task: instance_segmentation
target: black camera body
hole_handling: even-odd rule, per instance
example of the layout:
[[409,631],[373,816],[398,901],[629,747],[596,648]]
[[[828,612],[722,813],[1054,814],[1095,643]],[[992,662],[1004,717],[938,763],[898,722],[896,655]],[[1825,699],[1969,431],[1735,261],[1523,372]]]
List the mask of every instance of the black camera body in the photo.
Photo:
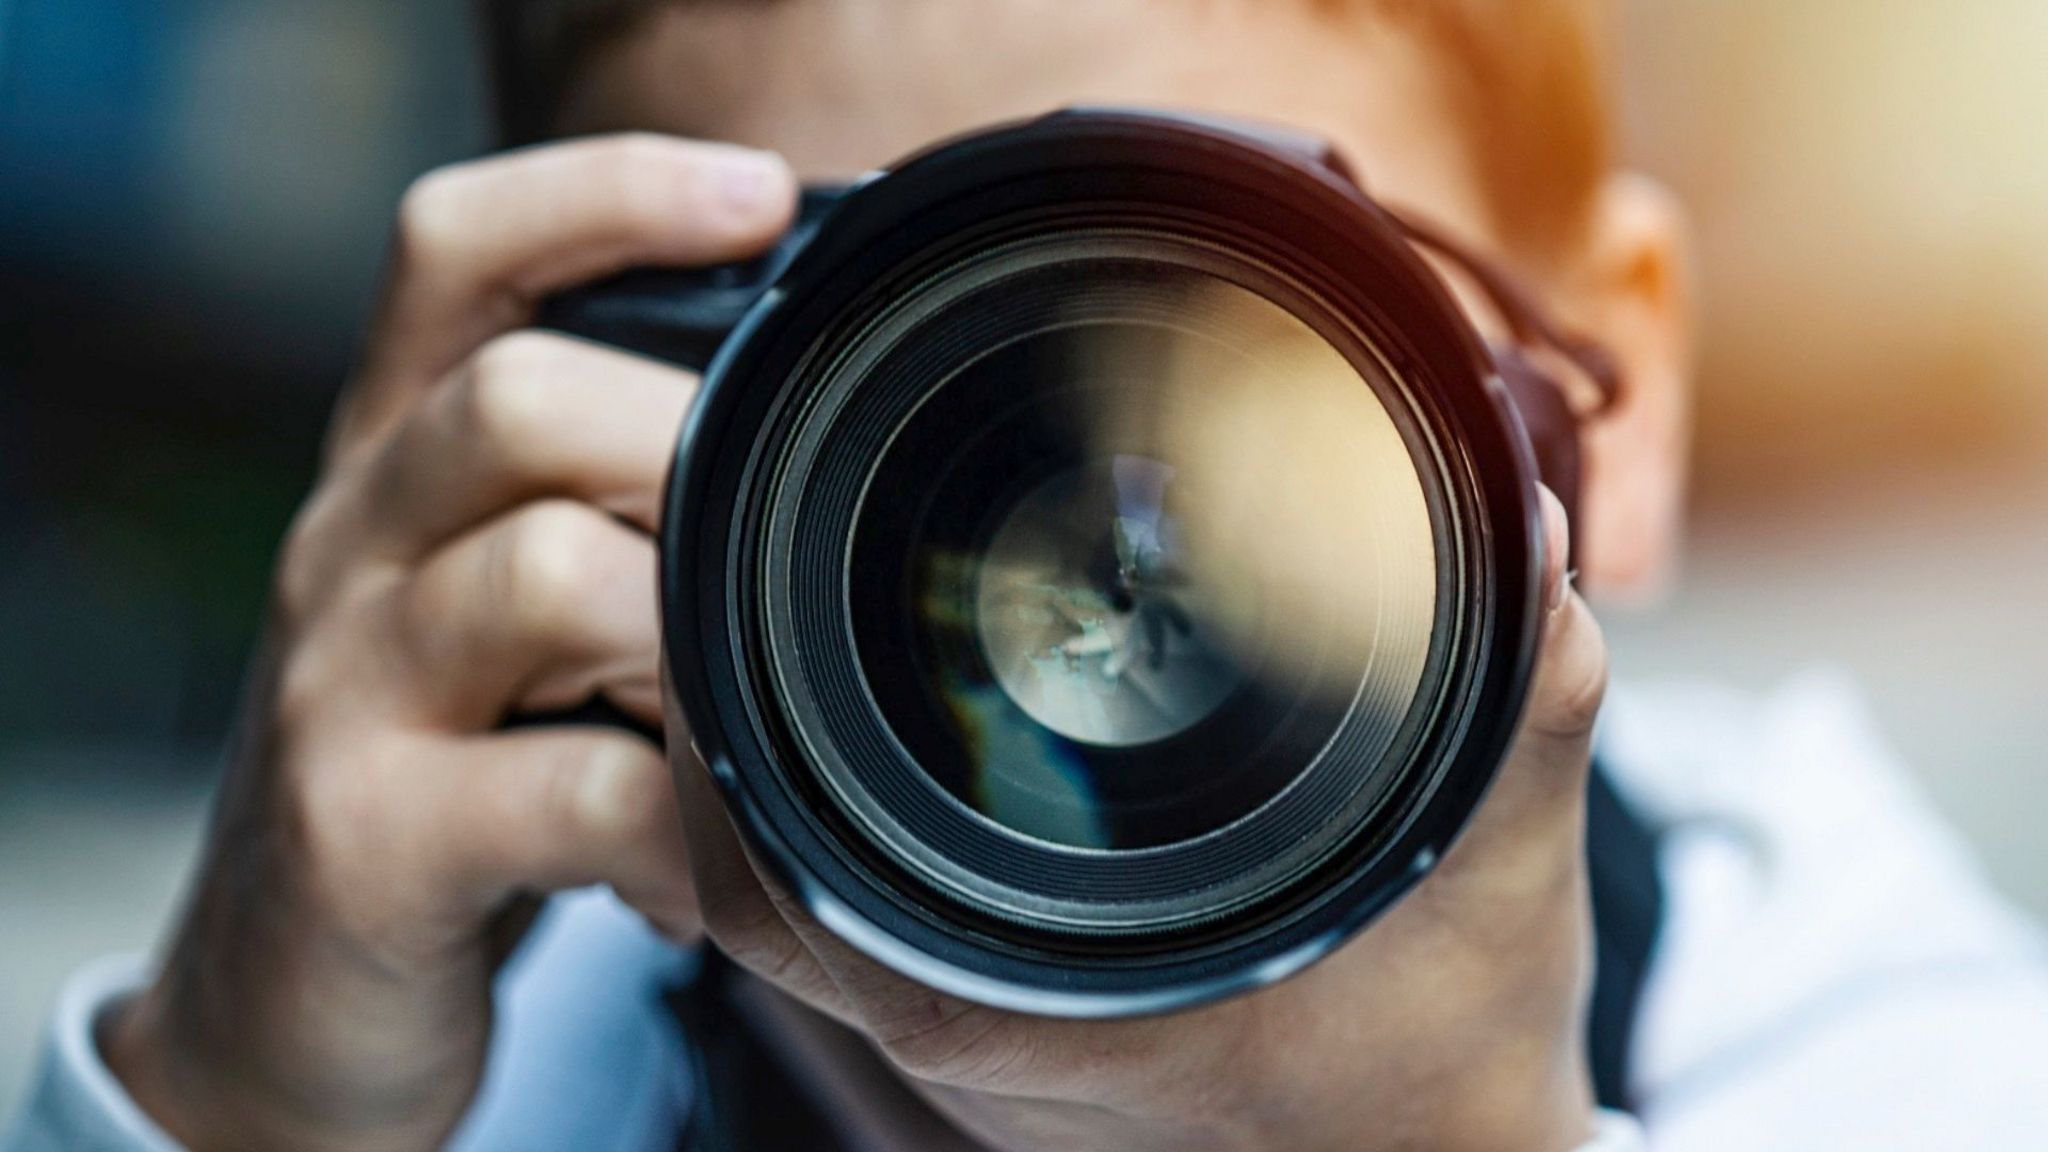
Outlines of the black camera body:
[[[712,270],[635,272],[550,301],[541,323],[705,373],[677,452],[660,540],[666,671],[683,724],[753,849],[825,926],[880,962],[936,988],[1002,1009],[1099,1018],[1174,1010],[1274,982],[1326,955],[1410,889],[1443,855],[1484,794],[1517,729],[1542,629],[1540,478],[1569,500],[1577,493],[1577,421],[1561,387],[1536,367],[1549,355],[1603,374],[1595,356],[1532,318],[1510,286],[1485,281],[1521,346],[1490,350],[1418,249],[1453,249],[1373,202],[1325,145],[1290,134],[1152,112],[1077,109],[951,141],[848,188],[811,190],[788,240],[763,260]],[[1326,622],[1316,598],[1333,573],[1373,606],[1356,625]]]

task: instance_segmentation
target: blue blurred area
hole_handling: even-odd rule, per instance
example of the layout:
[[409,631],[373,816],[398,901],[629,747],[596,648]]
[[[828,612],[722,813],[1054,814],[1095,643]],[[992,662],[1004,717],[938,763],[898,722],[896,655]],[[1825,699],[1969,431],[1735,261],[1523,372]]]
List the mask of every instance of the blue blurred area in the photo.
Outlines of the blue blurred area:
[[123,230],[149,218],[150,172],[158,166],[156,147],[163,138],[165,55],[172,46],[152,25],[152,7],[146,0],[78,0],[68,3],[9,0],[0,10],[0,153],[10,160],[0,171],[0,240],[7,263],[62,265],[72,259],[110,256],[105,233],[109,223]]
[[465,3],[382,0],[0,0],[0,1118],[14,1110],[54,988],[85,957],[150,945],[195,854],[221,742],[262,610],[274,543],[310,479],[322,426],[357,340],[393,203],[418,171],[476,152],[486,139]]
[[373,283],[388,210],[407,179],[434,164],[475,152],[486,138],[465,6],[352,0],[0,0],[0,778],[8,774],[9,750],[114,742],[190,752],[219,739],[260,609],[273,543],[309,477],[322,420],[346,369]]

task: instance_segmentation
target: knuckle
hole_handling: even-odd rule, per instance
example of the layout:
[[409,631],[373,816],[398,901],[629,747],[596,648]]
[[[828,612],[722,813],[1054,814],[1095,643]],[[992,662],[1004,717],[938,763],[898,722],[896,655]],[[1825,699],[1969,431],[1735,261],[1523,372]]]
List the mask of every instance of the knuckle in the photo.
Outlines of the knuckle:
[[606,842],[637,842],[661,827],[661,821],[676,819],[674,806],[659,758],[638,750],[603,753],[576,776],[563,805],[578,833]]
[[280,739],[287,747],[297,747],[305,741],[316,727],[316,721],[332,709],[337,689],[336,679],[320,645],[309,644],[296,647],[285,660],[278,673],[271,705],[272,719]]
[[555,631],[564,620],[579,612],[600,589],[601,578],[594,561],[604,547],[612,527],[599,513],[567,500],[550,500],[527,506],[510,531],[498,594],[509,611],[530,630]]
[[559,412],[553,410],[552,364],[560,350],[555,340],[539,332],[522,330],[494,338],[474,354],[460,385],[457,401],[465,432],[494,443],[512,445],[540,442]]
[[364,639],[373,633],[379,607],[402,578],[396,568],[353,560],[326,523],[338,516],[331,497],[316,496],[298,515],[287,536],[273,580],[273,607],[263,643],[270,716],[289,735],[301,735],[321,716],[346,708],[362,694],[365,673],[374,665],[365,659]]
[[315,614],[332,579],[332,563],[327,545],[333,513],[331,496],[317,494],[301,507],[288,527],[280,550],[273,588],[274,598],[283,623],[290,628],[300,627]]
[[386,573],[382,565],[360,551],[359,531],[366,511],[362,505],[364,494],[356,478],[338,473],[324,482],[296,511],[282,538],[270,588],[280,620],[293,634],[348,595],[352,589],[375,584]]

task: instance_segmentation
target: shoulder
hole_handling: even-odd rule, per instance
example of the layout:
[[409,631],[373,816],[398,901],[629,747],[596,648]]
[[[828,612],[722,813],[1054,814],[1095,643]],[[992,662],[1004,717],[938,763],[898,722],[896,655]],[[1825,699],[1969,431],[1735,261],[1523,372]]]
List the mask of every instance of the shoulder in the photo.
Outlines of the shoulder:
[[1799,676],[1771,694],[1749,695],[1701,685],[1621,686],[1601,734],[1602,761],[1624,795],[1664,834],[1660,852],[1668,912],[1639,1027],[1634,1081],[1644,1098],[1656,1148],[1726,1147],[1743,1133],[1769,1133],[1777,1146],[1900,1149],[1931,1145],[1996,1147],[2013,1132],[2048,1124],[2048,1062],[2038,1059],[2039,1035],[2048,1033],[2048,960],[2037,928],[1995,892],[1966,843],[1949,827],[1880,735],[1878,724],[1847,677],[1826,671]]
[[[1852,931],[1888,961],[2039,954],[2041,939],[2033,926],[1993,890],[1969,845],[1942,817],[1909,770],[1888,747],[1862,697],[1844,674],[1822,670],[1801,675],[1768,694],[1750,695],[1702,685],[1622,686],[1600,734],[1603,762],[1624,796],[1664,834],[1664,869],[1681,873],[1691,921],[1710,911],[1716,936],[1739,930],[1757,933],[1756,944]],[[1701,876],[1716,881],[1704,907]]]

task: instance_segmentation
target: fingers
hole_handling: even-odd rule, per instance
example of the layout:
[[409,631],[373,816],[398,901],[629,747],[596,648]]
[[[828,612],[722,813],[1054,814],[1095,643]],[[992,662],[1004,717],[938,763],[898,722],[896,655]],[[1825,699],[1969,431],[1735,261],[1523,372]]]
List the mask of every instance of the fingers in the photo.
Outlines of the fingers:
[[491,735],[458,742],[434,768],[432,784],[415,792],[414,827],[444,844],[452,881],[480,910],[492,907],[521,889],[548,892],[605,883],[671,937],[688,941],[702,931],[680,811],[666,758],[656,749],[630,735],[595,729],[559,729]]
[[495,339],[440,386],[400,427],[353,483],[343,482],[356,526],[376,553],[402,559],[416,555],[489,516],[522,502],[549,496],[572,497],[613,512],[652,532],[656,527],[660,494],[677,435],[696,389],[694,377],[636,356],[548,333],[524,332]]
[[678,772],[690,858],[705,930],[724,952],[738,964],[812,1008],[851,1026],[860,1025],[853,1008],[785,916],[784,904],[774,897],[746,852],[706,768],[694,758]]
[[1055,1026],[1016,1028],[1017,1018],[934,990],[890,970],[836,936],[755,862],[740,840],[706,769],[695,763],[682,771],[683,807],[705,931],[735,962],[809,1007],[867,1035],[898,1069],[928,1082],[968,1086],[1023,1065],[1031,1037]]
[[334,439],[337,453],[382,435],[412,396],[493,337],[524,325],[540,297],[636,264],[692,265],[719,263],[759,254],[785,230],[795,210],[796,182],[781,159],[751,150],[647,135],[597,138],[498,156],[433,172],[411,188],[400,210],[388,283],[358,389],[351,397]]
[[520,503],[554,497],[582,500],[653,532],[676,436],[695,389],[695,378],[644,359],[570,339],[536,332],[502,338],[447,380],[378,449],[336,467],[295,522],[280,571],[279,595],[287,616],[299,619],[318,612],[354,581],[392,578],[447,541]]
[[[759,254],[785,229],[794,209],[795,183],[780,160],[743,150],[638,136],[580,142],[447,169],[417,184],[401,212],[387,288],[361,369],[331,434],[328,475],[293,527],[280,570],[268,657],[257,668],[206,870],[146,1019],[121,1051],[191,1071],[176,1081],[199,1092],[160,1092],[191,1144],[246,1147],[424,1147],[441,1143],[473,1093],[488,1028],[488,983],[517,893],[606,882],[673,936],[695,933],[698,917],[674,789],[663,755],[635,736],[598,728],[479,733],[520,703],[544,706],[597,690],[655,716],[653,547],[615,516],[651,529],[672,442],[691,391],[686,377],[553,338],[492,341],[526,325],[544,295],[634,264],[715,264]],[[274,1071],[253,1088],[240,1073],[257,1066]],[[430,394],[435,410],[410,420]]]
[[1454,864],[1480,857],[1527,860],[1531,872],[1554,858],[1577,858],[1594,729],[1604,700],[1608,670],[1607,650],[1597,621],[1573,587],[1567,567],[1570,548],[1569,527],[1562,505],[1543,490],[1546,564],[1543,579],[1546,613],[1541,646],[1518,736],[1490,791],[1451,859]]
[[1575,755],[1587,750],[1605,698],[1608,669],[1607,649],[1598,623],[1572,585],[1570,529],[1564,509],[1555,496],[1543,488],[1546,558],[1543,586],[1547,611],[1545,633],[1524,723],[1524,737]]
[[390,641],[406,665],[395,685],[404,698],[392,703],[420,710],[419,719],[446,730],[462,731],[494,726],[510,714],[558,711],[602,695],[633,715],[659,726],[659,615],[656,590],[657,554],[652,540],[583,503],[557,500],[529,504],[480,528],[429,558],[410,582],[394,590],[385,619]]
[[351,597],[299,637],[276,690],[277,747],[285,760],[286,825],[299,830],[324,903],[362,941],[402,941],[439,926],[460,933],[479,928],[512,893],[607,883],[660,928],[682,939],[700,931],[673,785],[663,753],[636,735],[599,727],[492,731],[513,710],[551,710],[600,693],[653,723],[660,714],[654,544],[645,536],[586,504],[560,500],[526,505],[470,534],[369,598]]

